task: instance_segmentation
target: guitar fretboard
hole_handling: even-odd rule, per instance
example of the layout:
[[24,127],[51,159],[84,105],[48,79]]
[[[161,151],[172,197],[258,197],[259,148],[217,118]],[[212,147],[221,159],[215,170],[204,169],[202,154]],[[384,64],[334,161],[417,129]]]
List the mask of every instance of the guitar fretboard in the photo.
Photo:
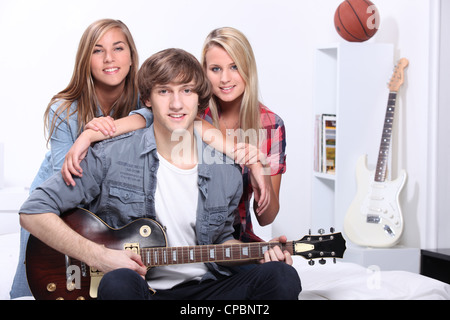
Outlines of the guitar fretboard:
[[159,266],[179,264],[199,263],[206,262],[219,262],[245,260],[255,260],[263,258],[265,252],[277,245],[283,250],[288,250],[291,254],[293,250],[293,242],[291,241],[284,244],[277,242],[246,243],[240,244],[218,245],[189,246],[187,247],[169,247],[147,248],[141,248],[140,253],[143,261],[146,266]]
[[391,143],[393,123],[394,119],[396,100],[397,96],[397,92],[390,92],[389,95],[382,136],[379,151],[378,159],[375,174],[374,180],[378,182],[384,182],[386,179],[388,158],[389,156],[389,151]]

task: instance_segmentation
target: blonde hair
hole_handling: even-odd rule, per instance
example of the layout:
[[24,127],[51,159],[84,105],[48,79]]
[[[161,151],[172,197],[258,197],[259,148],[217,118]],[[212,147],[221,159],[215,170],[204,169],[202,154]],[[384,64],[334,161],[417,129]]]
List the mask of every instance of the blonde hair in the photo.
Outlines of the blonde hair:
[[[95,46],[102,37],[111,29],[118,28],[122,31],[128,43],[131,55],[131,68],[125,80],[125,86],[122,94],[116,103],[112,115],[115,119],[125,117],[135,108],[138,102],[137,75],[139,64],[138,53],[132,36],[127,26],[119,20],[107,19],[102,19],[91,24],[85,31],[80,41],[77,53],[73,74],[68,86],[52,98],[44,114],[45,124],[45,128],[48,133],[47,143],[49,142],[53,133],[63,120],[58,121],[66,111],[65,119],[68,121],[69,117],[76,112],[78,112],[78,134],[80,134],[84,126],[96,116],[98,103],[95,91],[94,82],[91,71],[91,59]],[[51,110],[51,106],[58,101],[63,101],[57,109],[53,118],[49,120],[48,116]],[[70,113],[70,106],[77,100],[77,109]]]
[[[206,54],[211,47],[217,46],[225,50],[233,60],[236,65],[241,76],[245,82],[245,89],[240,110],[240,128],[244,131],[251,129],[259,131],[261,127],[259,94],[257,70],[256,62],[252,48],[248,40],[243,33],[236,29],[229,27],[224,27],[213,30],[207,37],[204,44],[202,52],[202,64],[205,71],[207,67]],[[219,127],[219,116],[217,99],[214,95],[210,102],[210,108],[214,126]]]

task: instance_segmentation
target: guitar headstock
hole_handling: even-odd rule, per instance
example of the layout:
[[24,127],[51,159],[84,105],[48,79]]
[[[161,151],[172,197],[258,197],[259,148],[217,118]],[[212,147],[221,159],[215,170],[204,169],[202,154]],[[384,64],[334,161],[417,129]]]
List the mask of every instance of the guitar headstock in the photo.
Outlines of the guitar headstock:
[[393,92],[398,92],[399,89],[404,82],[404,70],[409,64],[409,60],[405,58],[401,58],[403,59],[400,59],[396,66],[394,70],[394,72],[388,85],[390,91]]
[[322,258],[343,258],[344,253],[346,249],[345,240],[340,232],[330,234],[310,235],[304,236],[301,240],[297,241],[293,241],[293,254],[302,256],[306,259],[311,259],[310,264],[314,264],[313,263],[312,259],[316,259],[320,258],[321,265],[325,263],[325,260]]

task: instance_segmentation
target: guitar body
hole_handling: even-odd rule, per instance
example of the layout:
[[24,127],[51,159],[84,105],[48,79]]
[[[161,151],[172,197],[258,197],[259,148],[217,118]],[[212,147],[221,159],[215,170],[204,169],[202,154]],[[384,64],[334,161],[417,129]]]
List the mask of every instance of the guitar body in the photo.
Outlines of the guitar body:
[[[26,253],[26,273],[31,292],[37,300],[55,300],[59,299],[72,300],[84,300],[96,298],[96,293],[102,274],[77,260],[72,259],[49,247],[33,236],[29,237]],[[126,249],[135,250],[138,243],[141,248],[160,247],[165,247],[167,242],[165,233],[162,228],[156,221],[149,219],[139,219],[120,229],[113,229],[92,213],[83,209],[76,209],[63,215],[62,219],[74,230],[95,243],[102,244],[109,248],[121,250]]]
[[399,204],[399,195],[406,181],[406,173],[403,169],[400,175],[396,180],[390,181],[378,182],[374,181],[375,170],[369,170],[367,166],[367,154],[358,159],[356,171],[357,185],[357,193],[347,212],[344,223],[344,232],[352,242],[362,246],[379,247],[389,247],[395,245],[399,240],[402,234],[404,226],[402,213]]

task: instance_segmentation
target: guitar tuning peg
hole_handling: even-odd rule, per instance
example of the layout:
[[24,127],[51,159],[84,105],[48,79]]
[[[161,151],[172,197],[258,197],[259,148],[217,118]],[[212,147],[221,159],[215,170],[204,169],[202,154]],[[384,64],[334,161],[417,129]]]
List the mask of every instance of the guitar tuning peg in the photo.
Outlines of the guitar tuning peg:
[[336,258],[333,258],[333,263],[336,264]]
[[326,232],[325,231],[323,228],[320,228],[318,231],[319,234],[322,235]]
[[311,233],[311,229],[309,229],[309,235],[311,235],[312,231]]
[[330,230],[331,233],[334,233],[335,232],[335,228],[333,227],[331,227]]
[[310,266],[314,266],[315,262],[314,260],[309,260],[308,263]]
[[326,260],[322,258],[322,259],[319,260],[319,263],[322,265],[326,264]]

